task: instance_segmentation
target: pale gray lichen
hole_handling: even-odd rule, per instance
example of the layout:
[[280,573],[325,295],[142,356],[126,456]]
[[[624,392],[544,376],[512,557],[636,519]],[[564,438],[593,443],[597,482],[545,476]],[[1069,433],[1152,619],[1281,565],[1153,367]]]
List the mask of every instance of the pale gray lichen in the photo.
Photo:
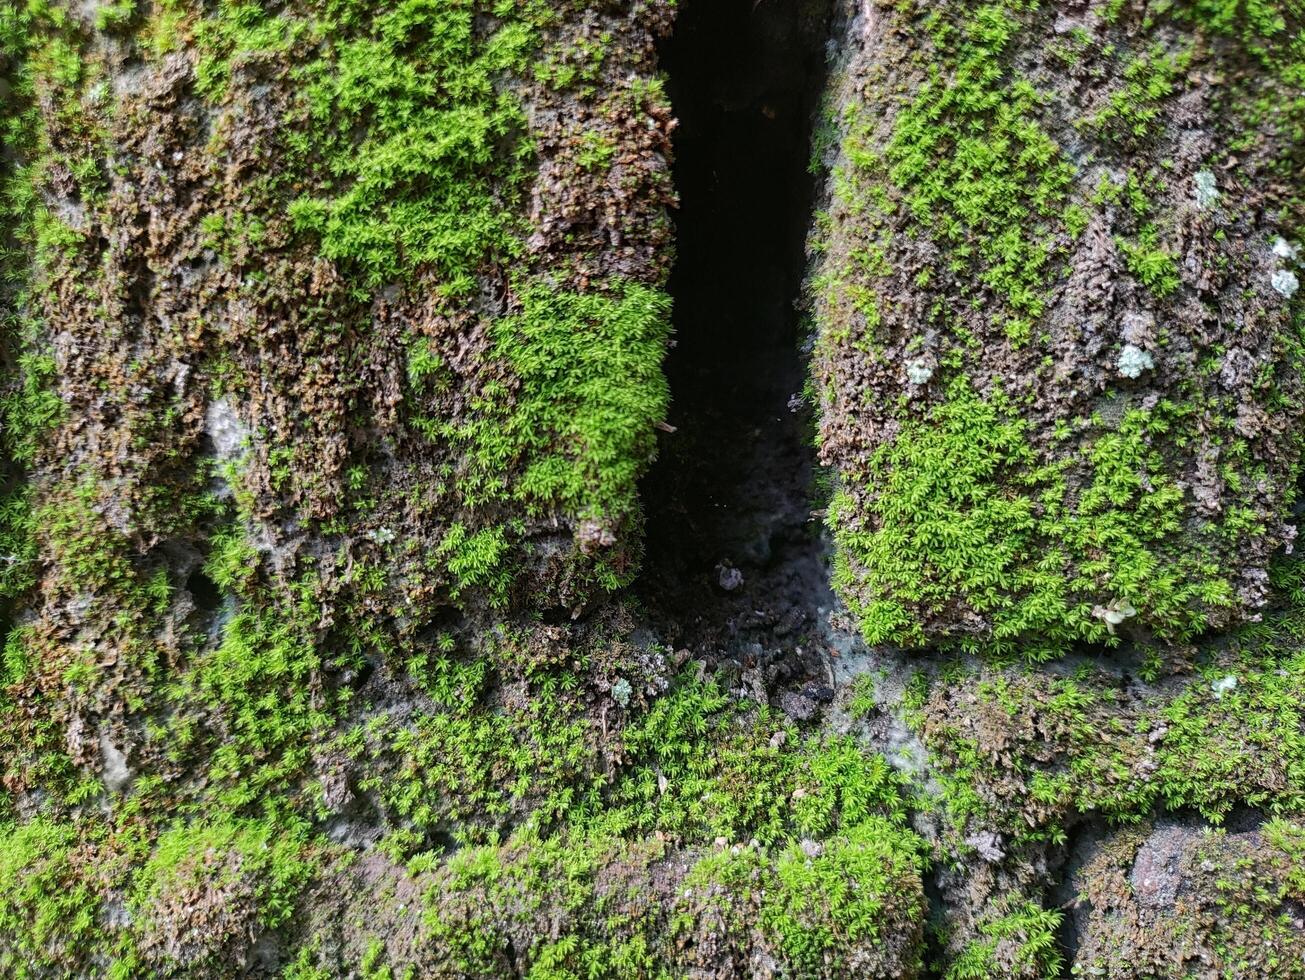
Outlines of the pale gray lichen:
[[1282,296],[1289,299],[1296,293],[1299,287],[1299,282],[1295,274],[1288,270],[1277,270],[1271,276],[1271,286]]
[[1118,359],[1117,366],[1121,375],[1127,378],[1134,379],[1140,377],[1143,372],[1154,368],[1154,359],[1150,353],[1133,344],[1126,344],[1121,351]]
[[1195,176],[1195,186],[1197,206],[1203,209],[1207,209],[1215,205],[1221,196],[1217,186],[1214,174],[1208,170],[1201,170]]
[[1291,261],[1296,259],[1299,250],[1283,237],[1279,236],[1275,240],[1272,247],[1273,254],[1279,258]]
[[371,540],[381,545],[387,545],[393,542],[396,537],[396,532],[391,528],[382,526],[368,531],[367,535]]
[[621,708],[625,708],[629,705],[632,694],[632,687],[629,681],[624,678],[619,678],[612,684],[611,691],[612,697]]
[[933,377],[934,368],[922,359],[915,359],[906,363],[906,372],[908,380],[912,385],[924,385]]
[[1237,679],[1235,675],[1227,675],[1212,682],[1211,687],[1216,699],[1221,699],[1224,694],[1235,689],[1237,685]]
[[1105,606],[1095,606],[1092,614],[1104,621],[1111,635],[1115,635],[1115,628],[1127,619],[1137,615],[1137,609],[1127,600],[1114,600]]

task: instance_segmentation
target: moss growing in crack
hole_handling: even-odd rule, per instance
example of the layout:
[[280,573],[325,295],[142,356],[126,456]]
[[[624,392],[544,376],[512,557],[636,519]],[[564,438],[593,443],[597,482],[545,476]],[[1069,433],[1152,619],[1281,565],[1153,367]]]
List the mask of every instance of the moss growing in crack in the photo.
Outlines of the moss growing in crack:
[[979,935],[947,969],[944,980],[985,980],[998,976],[1053,980],[1063,975],[1064,963],[1056,933],[1063,917],[1059,911],[1045,909],[1032,902],[1024,902],[979,926]]
[[[942,672],[931,687],[913,692],[906,718],[935,759],[939,795],[935,802],[959,828],[999,828],[1017,846],[1030,841],[1064,842],[1066,824],[1077,814],[1096,814],[1115,824],[1135,824],[1161,812],[1195,811],[1216,825],[1238,807],[1250,807],[1267,814],[1291,815],[1305,805],[1301,700],[1305,693],[1305,662],[1301,654],[1302,619],[1297,602],[1213,644],[1190,675],[1157,680],[1145,695],[1125,689],[1113,675],[1084,664],[1070,676],[1054,676],[1030,669],[984,667],[976,674],[958,668]],[[1004,746],[998,757],[989,750],[992,743]]]

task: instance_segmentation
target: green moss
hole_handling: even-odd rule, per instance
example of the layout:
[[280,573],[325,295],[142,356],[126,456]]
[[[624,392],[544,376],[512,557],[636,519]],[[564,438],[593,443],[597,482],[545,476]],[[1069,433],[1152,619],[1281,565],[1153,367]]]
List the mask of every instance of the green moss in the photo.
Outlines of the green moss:
[[1222,976],[1278,976],[1296,978],[1303,976],[1300,930],[1286,911],[1305,899],[1300,871],[1303,833],[1300,822],[1276,819],[1264,824],[1258,837],[1248,839],[1218,831],[1200,837],[1189,865],[1199,884],[1203,905],[1200,921],[1209,923],[1205,943],[1217,955]]
[[[510,280],[505,313],[484,319],[492,346],[453,371],[429,335],[405,338],[408,384],[403,426],[439,445],[436,476],[424,497],[438,538],[430,545],[424,571],[440,579],[447,599],[464,606],[482,597],[502,607],[529,560],[539,521],[584,535],[562,573],[575,591],[623,586],[634,574],[639,513],[635,484],[654,450],[654,424],[664,416],[668,395],[660,366],[669,332],[669,300],[663,291],[615,278],[568,289],[568,270],[547,268],[523,252],[528,229],[526,189],[537,165],[523,95],[541,72],[557,85],[571,84],[547,69],[582,62],[578,80],[599,70],[612,37],[561,41],[551,34],[561,14],[548,4],[409,0],[384,9],[356,0],[336,0],[304,12],[273,12],[253,3],[225,2],[195,26],[201,90],[219,101],[235,65],[272,53],[290,62],[297,95],[285,121],[283,167],[259,185],[268,212],[247,222],[228,214],[208,218],[210,239],[240,238],[244,224],[275,229],[332,262],[354,306],[347,314],[328,308],[300,312],[325,337],[349,332],[346,315],[362,323],[380,290],[415,288],[443,317],[469,314],[490,281]],[[314,464],[289,445],[274,449],[273,489],[284,498],[304,491]],[[582,166],[598,169],[609,163],[617,148],[599,132],[581,140]]]
[[[920,948],[909,939],[913,927],[918,929],[923,919],[923,896],[919,880],[923,869],[919,838],[894,821],[873,817],[849,825],[822,843],[815,855],[793,843],[774,856],[753,847],[728,848],[705,857],[694,866],[685,881],[688,896],[704,894],[712,916],[724,926],[726,937],[740,940],[758,926],[786,970],[800,976],[837,975],[848,968],[859,947],[904,947],[903,960],[891,965],[909,970],[920,963]],[[703,912],[691,902],[683,903],[694,908],[692,917],[682,914],[675,929],[691,935]]]
[[192,753],[204,748],[212,788],[232,814],[259,803],[269,804],[296,783],[311,755],[314,738],[329,729],[334,699],[316,692],[311,680],[323,665],[315,628],[320,614],[315,593],[317,581],[310,575],[291,585],[290,595],[263,605],[246,604],[225,622],[217,648],[201,653],[172,687],[172,698],[181,704],[200,704],[222,728],[209,733],[203,744],[193,744],[204,735],[188,727],[181,716],[171,736],[175,753]]
[[1062,976],[1064,964],[1056,934],[1063,916],[1059,911],[1047,910],[1031,902],[1025,902],[979,926],[979,935],[947,969],[944,980],[985,980],[998,976],[1053,979]]
[[127,28],[136,17],[137,11],[136,0],[114,0],[101,6],[96,10],[95,23],[97,30],[109,32],[117,32]]
[[[0,611],[32,587],[37,572],[33,491],[26,482],[26,471],[34,462],[41,439],[63,416],[63,405],[51,389],[55,371],[54,361],[39,345],[33,308],[40,285],[34,283],[33,260],[40,250],[40,229],[49,224],[36,187],[43,165],[44,129],[36,103],[37,87],[49,87],[54,70],[50,51],[66,21],[66,15],[39,3],[9,4],[0,13],[0,79],[9,89],[0,110],[0,143],[8,151],[0,161],[0,353],[13,370],[0,380],[0,552]],[[42,31],[56,36],[48,45],[41,43]]]
[[[169,929],[162,921],[173,915],[185,921],[206,911],[212,921],[202,925],[191,941],[209,946],[208,957],[220,953],[227,939],[248,940],[251,925],[273,930],[290,919],[300,892],[315,869],[303,827],[284,817],[273,820],[237,820],[228,816],[209,818],[189,823],[178,822],[162,832],[135,880],[131,899],[135,910],[153,929]],[[196,896],[221,896],[227,907],[193,908]]]
[[25,824],[0,825],[0,967],[7,975],[23,978],[52,975],[75,964],[79,956],[87,952],[98,935],[99,899],[81,865],[91,859],[90,853],[79,853],[81,843],[73,825],[38,817]]
[[[610,826],[647,832],[658,830],[691,839],[756,839],[766,845],[798,835],[821,836],[873,814],[904,816],[900,779],[880,756],[863,752],[847,738],[800,738],[788,724],[764,712],[755,717],[737,717],[739,711],[716,685],[684,679],[623,731],[622,738],[631,762],[623,779],[614,786],[608,806],[598,819]],[[782,744],[776,744],[775,731],[785,732]]]
[[489,37],[478,37],[477,21],[491,4],[406,0],[385,11],[361,2],[338,2],[319,29],[328,42],[326,54],[301,72],[309,130],[290,139],[306,166],[316,170],[322,190],[295,200],[290,212],[297,228],[319,236],[323,254],[357,271],[369,288],[397,280],[421,266],[437,269],[445,296],[465,296],[474,288],[476,268],[490,256],[506,258],[516,252],[514,197],[526,173],[521,165],[530,155],[523,110],[513,92],[494,84],[505,71],[522,68],[536,43],[531,15],[539,16],[539,4],[493,6],[500,22]]
[[870,459],[869,482],[875,489],[867,514],[845,488],[832,501],[829,517],[840,550],[835,560],[834,581],[859,617],[867,642],[919,643],[924,640],[923,620],[958,599],[990,620],[993,643],[981,645],[991,652],[1014,649],[1019,640],[1026,657],[1040,657],[1077,638],[1111,642],[1112,632],[1094,608],[1128,601],[1162,635],[1183,636],[1201,629],[1207,610],[1231,604],[1231,589],[1216,565],[1198,554],[1171,554],[1168,543],[1186,513],[1184,499],[1149,442],[1182,413],[1166,402],[1150,412],[1130,409],[1115,430],[1105,429],[1083,449],[1092,466],[1092,484],[1069,491],[1060,465],[1043,465],[1025,438],[1025,426],[999,388],[987,400],[977,396],[962,376],[948,384],[948,400],[933,409],[926,420],[910,421]]
[[490,977],[522,968],[532,980],[572,980],[597,976],[641,976],[663,979],[674,975],[656,932],[662,911],[641,888],[650,865],[664,854],[662,845],[646,842],[628,843],[612,836],[569,834],[545,839],[528,830],[516,833],[503,845],[467,849],[452,857],[427,895],[426,923],[432,948],[439,950],[451,971],[461,975]]
[[1187,69],[1191,59],[1191,52],[1169,53],[1158,42],[1144,54],[1130,59],[1123,69],[1123,86],[1110,95],[1105,106],[1093,115],[1081,121],[1080,125],[1093,128],[1101,135],[1132,146],[1151,135],[1167,101],[1177,90],[1177,81]]
[[411,666],[437,707],[406,718],[376,717],[342,741],[350,752],[369,761],[362,786],[377,793],[388,808],[409,826],[424,834],[444,828],[463,840],[481,842],[493,835],[512,813],[533,808],[537,820],[550,825],[593,796],[601,782],[595,772],[593,730],[567,686],[545,678],[531,691],[526,703],[509,710],[497,710],[489,696],[496,678],[488,659],[461,660],[443,654]]
[[1008,74],[1004,61],[1008,46],[1020,29],[1020,15],[1038,7],[1034,1],[981,4],[957,30],[946,50],[944,63],[936,66],[910,103],[898,113],[885,155],[890,182],[900,193],[914,223],[912,233],[937,240],[951,269],[975,268],[981,281],[1016,314],[1036,319],[1042,312],[1053,249],[1053,234],[1063,224],[1066,198],[1075,170],[1035,119],[1043,98],[1029,81]]
[[1129,272],[1159,298],[1163,298],[1173,293],[1180,283],[1176,256],[1160,247],[1158,240],[1158,231],[1152,224],[1141,228],[1136,242],[1120,238],[1115,241],[1122,253]]
[[509,550],[505,529],[501,527],[486,528],[469,535],[462,524],[453,524],[434,553],[446,565],[455,581],[451,596],[456,599],[466,590],[474,588],[486,588],[495,605],[505,604],[508,588],[511,582],[511,568],[504,562]]
[[[628,282],[611,282],[608,291],[583,294],[558,291],[542,279],[520,287],[521,313],[498,321],[494,327],[495,352],[515,371],[516,391],[489,392],[473,419],[451,433],[467,449],[473,466],[461,489],[467,500],[508,492],[536,514],[559,506],[580,517],[602,518],[616,525],[638,512],[636,482],[654,445],[654,425],[664,417],[670,396],[660,367],[669,333],[669,298],[663,292]],[[506,486],[501,474],[519,470],[522,474],[515,486]]]
[[[194,40],[200,54],[195,70],[197,91],[217,101],[226,93],[234,59],[253,53],[284,53],[298,40],[303,40],[303,24],[289,18],[268,15],[261,3],[244,0],[220,0],[216,15],[199,21],[194,28]],[[156,16],[164,20],[155,25],[153,48],[157,51],[171,49],[182,14],[173,3],[164,3]]]
[[[906,717],[934,757],[938,798],[931,803],[945,810],[957,826],[1000,827],[1019,841],[1064,840],[1064,827],[1073,814],[1097,814],[1116,824],[1138,823],[1158,812],[1194,810],[1216,824],[1237,807],[1247,806],[1272,814],[1290,815],[1305,805],[1305,769],[1301,764],[1305,723],[1300,706],[1305,695],[1305,660],[1300,649],[1305,623],[1296,604],[1223,638],[1186,680],[1170,679],[1145,699],[1124,695],[1114,677],[1086,666],[1067,678],[1029,669],[985,670],[982,677],[961,671],[943,674],[932,691],[913,692]],[[1005,746],[998,757],[987,746],[996,738]]]
[[[1296,640],[1282,654],[1256,643],[1247,644],[1236,658],[1211,664],[1193,684],[1161,712],[1167,727],[1159,758],[1158,791],[1171,809],[1191,805],[1216,822],[1239,803],[1275,813],[1291,813],[1305,803],[1305,655]],[[1216,691],[1215,683],[1232,676],[1237,686],[1222,693]],[[1279,622],[1275,631],[1279,641],[1290,636]],[[1299,619],[1295,620],[1294,635],[1299,635]]]

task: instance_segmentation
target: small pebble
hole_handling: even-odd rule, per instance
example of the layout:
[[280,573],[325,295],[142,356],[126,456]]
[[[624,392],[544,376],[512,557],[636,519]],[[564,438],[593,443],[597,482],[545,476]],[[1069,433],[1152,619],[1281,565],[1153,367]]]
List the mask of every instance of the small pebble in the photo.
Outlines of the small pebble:
[[725,591],[730,592],[737,590],[744,584],[744,576],[740,570],[732,566],[722,565],[717,566],[719,586]]

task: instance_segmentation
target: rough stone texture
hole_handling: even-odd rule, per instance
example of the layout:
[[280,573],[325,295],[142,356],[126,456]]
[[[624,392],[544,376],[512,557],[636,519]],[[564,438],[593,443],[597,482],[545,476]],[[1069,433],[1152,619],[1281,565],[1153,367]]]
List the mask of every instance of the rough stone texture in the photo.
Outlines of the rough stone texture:
[[874,640],[918,644],[937,639],[1044,647],[1142,632],[1173,639],[1253,615],[1267,602],[1267,563],[1276,550],[1291,547],[1301,396],[1301,306],[1272,285],[1296,261],[1288,256],[1302,217],[1298,175],[1302,164],[1301,12],[1296,4],[1265,4],[1258,15],[1212,3],[890,3],[848,3],[824,144],[831,170],[827,212],[816,229],[812,300],[818,332],[813,361],[822,457],[841,476],[830,519],[841,549],[836,582]]
[[1201,826],[1198,821],[1165,821],[1152,829],[1124,830],[1099,843],[1075,879],[1080,903],[1074,914],[1081,942],[1073,966],[1079,975],[1110,977],[1305,977],[1305,908],[1302,904],[1300,865],[1302,832],[1299,824],[1279,820],[1255,830],[1232,832]]
[[[708,391],[714,362],[757,333],[741,383],[681,403],[662,435],[676,469],[653,480],[661,565],[626,592],[642,553],[640,484],[666,407],[671,111],[656,72],[675,4],[423,0],[210,4],[141,0],[0,8],[1,243],[0,560],[0,972],[7,976],[352,976],[1057,977],[1068,962],[1103,975],[1297,975],[1305,789],[1305,590],[1290,555],[1262,576],[1268,551],[1289,538],[1285,488],[1295,464],[1295,194],[1280,168],[1299,162],[1298,104],[1282,97],[1287,3],[1247,35],[1242,4],[845,3],[829,52],[837,74],[813,147],[834,168],[828,211],[817,218],[815,397],[842,487],[831,509],[850,614],[830,594],[789,314],[784,234],[717,266],[739,230],[803,224],[805,191],[778,203],[710,126],[791,156],[819,71],[822,4],[722,0],[696,23],[721,50],[721,70],[683,73],[677,100],[699,99],[694,295],[760,286],[729,331],[696,346],[682,373]],[[877,602],[857,562],[881,544],[920,573],[902,617]],[[1271,588],[1263,620],[1186,645],[1154,641],[1250,612]],[[958,633],[1002,641],[926,653],[866,644]],[[729,295],[675,322],[705,332],[732,310]],[[963,47],[990,71],[953,101]],[[860,537],[896,493],[895,538]],[[902,209],[932,171],[946,178],[917,212]],[[1047,658],[1084,637],[1123,645]],[[956,167],[956,134],[973,136],[971,171]]]

